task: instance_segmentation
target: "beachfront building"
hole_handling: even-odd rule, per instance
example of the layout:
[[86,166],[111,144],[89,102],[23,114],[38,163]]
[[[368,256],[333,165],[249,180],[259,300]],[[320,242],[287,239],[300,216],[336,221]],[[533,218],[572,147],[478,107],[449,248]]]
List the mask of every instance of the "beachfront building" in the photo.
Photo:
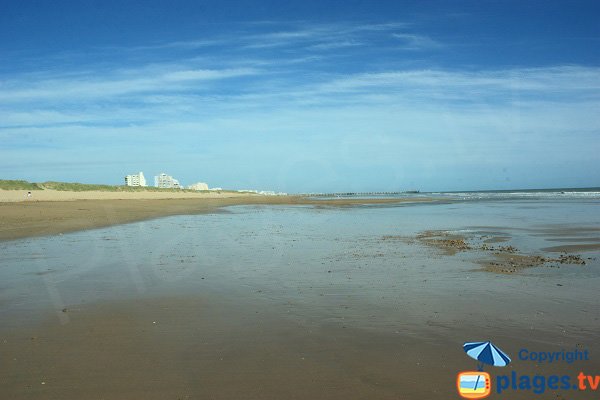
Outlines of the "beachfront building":
[[143,172],[139,172],[139,174],[133,174],[125,176],[125,185],[128,186],[140,186],[144,187],[147,186],[146,180],[144,176]]
[[201,191],[204,190],[209,190],[207,183],[199,182],[188,186],[188,189],[193,190]]
[[155,186],[159,188],[172,188],[181,189],[181,187],[179,181],[171,176],[164,173],[158,174],[160,175],[155,176]]

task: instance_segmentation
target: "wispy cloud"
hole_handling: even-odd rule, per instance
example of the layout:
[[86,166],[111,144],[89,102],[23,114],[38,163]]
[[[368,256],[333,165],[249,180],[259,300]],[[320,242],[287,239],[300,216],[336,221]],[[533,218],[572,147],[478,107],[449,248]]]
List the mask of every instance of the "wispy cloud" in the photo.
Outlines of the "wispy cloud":
[[437,49],[443,46],[441,43],[427,36],[423,35],[407,33],[395,33],[391,35],[400,41],[401,45],[404,49],[411,50],[426,50]]
[[[387,35],[399,29],[406,29],[410,26],[405,23],[391,23],[387,24],[359,24],[355,25],[345,24],[312,26],[312,27],[253,36],[249,47],[259,47],[299,45],[305,45],[307,50],[327,50],[346,47],[368,46],[380,41]],[[405,40],[404,49],[417,49],[438,47],[440,44],[425,36],[406,32],[408,33],[393,33],[394,38]]]
[[177,68],[157,71],[149,73],[147,68],[143,68],[135,73],[135,71],[102,77],[88,76],[69,79],[47,79],[35,82],[17,80],[13,81],[3,81],[1,85],[0,98],[0,103],[29,102],[44,101],[50,99],[55,101],[88,99],[92,101],[110,97],[139,94],[151,92],[162,92],[200,90],[195,84],[259,74],[258,70],[250,68],[228,69],[217,70]]
[[341,41],[336,41],[324,42],[309,46],[308,49],[311,50],[315,50],[319,51],[337,49],[343,48],[354,47],[364,46],[366,44],[360,41],[354,40],[339,40]]
[[480,106],[488,108],[505,107],[539,108],[552,103],[560,105],[577,104],[597,105],[600,101],[600,68],[567,66],[561,67],[487,71],[408,70],[373,73],[315,75],[309,79],[300,79],[284,65],[266,64],[262,69],[246,68],[214,70],[186,67],[180,63],[176,68],[171,65],[146,67],[103,77],[64,79],[45,79],[33,82],[3,81],[0,97],[2,127],[84,123],[148,123],[183,119],[187,120],[222,117],[236,113],[258,112],[271,109],[295,109],[318,107],[336,108],[353,107],[369,108],[395,106],[413,110],[443,107],[449,110]]
[[518,68],[506,70],[478,71],[418,70],[392,71],[380,73],[357,74],[334,79],[319,86],[318,91],[325,93],[349,93],[372,92],[382,93],[398,92],[411,93],[423,98],[435,94],[446,95],[450,98],[474,101],[488,100],[493,99],[498,102],[504,102],[516,96],[538,96],[548,100],[559,100],[568,94],[571,99],[600,99],[600,68],[589,67],[562,66],[546,68]]

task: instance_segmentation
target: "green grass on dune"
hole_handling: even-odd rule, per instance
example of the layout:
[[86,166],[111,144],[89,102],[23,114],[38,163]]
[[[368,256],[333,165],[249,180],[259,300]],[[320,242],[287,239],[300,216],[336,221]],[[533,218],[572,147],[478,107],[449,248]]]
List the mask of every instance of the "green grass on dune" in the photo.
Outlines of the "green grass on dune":
[[7,190],[25,190],[29,191],[34,190],[43,190],[43,187],[36,183],[31,183],[27,181],[23,180],[0,180],[0,189]]
[[[62,191],[74,191],[78,192],[85,191],[125,192],[178,192],[201,193],[208,193],[211,191],[200,191],[185,189],[165,189],[153,187],[131,187],[123,185],[84,184],[80,183],[58,182],[51,181],[40,183],[33,183],[23,180],[0,180],[0,190],[45,190],[43,189]],[[218,192],[222,192],[228,193],[236,191],[226,190]]]
[[58,182],[49,181],[39,184],[45,189],[61,191],[96,191],[119,192],[192,192],[196,192],[192,190],[180,189],[165,189],[153,187],[134,187],[122,185],[85,184],[80,183]]
[[61,191],[74,191],[78,192],[83,191],[97,191],[120,192],[134,192],[145,191],[148,189],[160,189],[155,188],[139,187],[133,187],[114,185],[92,184],[86,184],[71,182],[59,182],[50,181],[39,184],[45,189]]

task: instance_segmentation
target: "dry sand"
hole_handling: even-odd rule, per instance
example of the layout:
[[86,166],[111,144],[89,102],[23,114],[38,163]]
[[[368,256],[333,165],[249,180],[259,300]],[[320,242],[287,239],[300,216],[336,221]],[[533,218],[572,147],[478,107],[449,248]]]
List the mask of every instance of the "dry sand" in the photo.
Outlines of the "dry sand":
[[345,206],[368,204],[390,204],[433,200],[425,198],[371,199],[345,199],[323,200],[310,199],[300,196],[268,196],[229,192],[202,193],[144,192],[75,192],[44,190],[34,192],[32,199],[27,199],[25,191],[8,191],[0,190],[0,240],[8,240],[34,236],[56,234],[138,221],[172,215],[194,214],[210,212],[225,206],[251,204],[290,205]]
[[70,191],[52,190],[48,189],[31,191],[31,197],[27,197],[27,191],[23,190],[0,190],[0,203],[5,202],[25,202],[48,201],[98,200],[140,200],[177,199],[188,199],[225,198],[247,196],[251,194],[226,191],[202,192],[196,192],[183,191],[179,192],[171,191],[149,191],[129,192],[107,191]]

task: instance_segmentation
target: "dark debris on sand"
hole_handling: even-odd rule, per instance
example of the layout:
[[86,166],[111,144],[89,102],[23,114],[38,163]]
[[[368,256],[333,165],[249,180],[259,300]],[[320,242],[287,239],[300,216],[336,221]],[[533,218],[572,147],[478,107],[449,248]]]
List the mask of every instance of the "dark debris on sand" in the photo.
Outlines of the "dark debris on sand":
[[492,257],[494,259],[481,261],[484,270],[497,273],[514,273],[527,268],[543,266],[555,267],[559,264],[586,265],[585,261],[580,255],[572,254],[562,254],[557,258],[546,257],[539,255],[524,254],[520,252],[518,248],[510,245],[506,246],[492,246],[484,242],[482,245],[471,244],[477,242],[477,239],[482,240],[486,237],[472,238],[468,238],[464,236],[453,232],[443,231],[426,231],[416,235],[416,240],[422,243],[442,250],[448,255],[453,255],[459,252],[468,251],[479,251]]

